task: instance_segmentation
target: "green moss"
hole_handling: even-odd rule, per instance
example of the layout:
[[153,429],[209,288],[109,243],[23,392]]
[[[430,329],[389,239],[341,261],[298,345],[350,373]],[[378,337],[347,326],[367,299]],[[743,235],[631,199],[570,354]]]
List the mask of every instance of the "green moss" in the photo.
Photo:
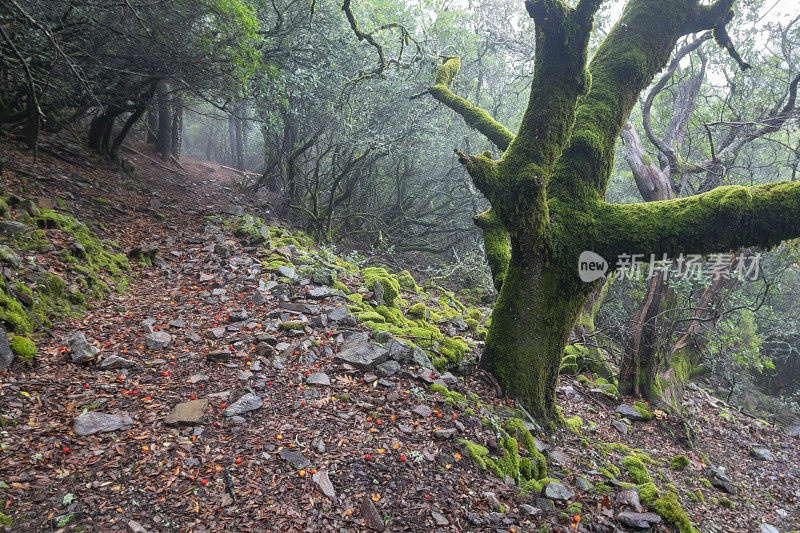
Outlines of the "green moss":
[[262,219],[246,214],[237,219],[234,224],[234,235],[245,238],[250,245],[262,245],[271,246],[268,228],[264,223]]
[[640,459],[631,455],[632,456],[627,456],[622,459],[622,464],[626,467],[631,478],[636,484],[643,484],[652,482],[652,479],[647,469]]
[[377,312],[371,311],[366,312],[362,313],[357,316],[357,322],[362,323],[370,322],[379,323],[385,323],[385,318]]
[[464,439],[459,439],[455,442],[460,445],[465,454],[482,470],[486,470],[487,468],[486,460],[489,454],[489,450],[485,447]]
[[699,488],[694,491],[687,492],[687,495],[692,502],[705,504],[706,501],[702,492]]
[[344,284],[341,282],[337,280],[331,285],[333,289],[339,290],[346,294],[350,292],[349,288]]
[[444,398],[452,400],[455,403],[467,403],[465,396],[460,393],[456,391],[451,391],[444,386],[435,383],[429,385],[429,391],[438,395]]
[[399,293],[400,288],[396,277],[389,274],[385,269],[377,267],[370,267],[362,269],[361,273],[365,281],[367,288],[374,291],[376,281],[381,284],[383,288],[383,299],[387,306],[392,306]]
[[639,495],[639,499],[642,504],[647,507],[650,508],[655,501],[659,496],[660,492],[656,486],[651,482],[637,485],[636,489]]
[[711,482],[708,479],[704,478],[698,478],[698,481],[703,485],[708,488],[711,488],[712,486]]
[[420,287],[416,283],[414,279],[408,271],[409,270],[403,270],[397,274],[397,278],[398,284],[400,289],[407,291],[416,292],[420,292]]
[[719,504],[728,509],[732,509],[736,506],[735,505],[731,500],[726,497],[721,497],[719,503]]
[[375,312],[379,314],[384,318],[386,322],[393,324],[396,326],[401,328],[407,326],[408,324],[406,320],[403,316],[401,310],[397,308],[389,308],[385,306],[379,306],[375,308]]
[[577,435],[582,435],[583,422],[580,416],[575,416],[573,417],[564,419],[564,423],[569,431]]
[[532,461],[530,468],[530,475],[524,477],[527,479],[540,479],[545,477],[547,473],[547,466],[545,457],[539,452],[535,445],[535,441],[532,435],[528,429],[524,427],[522,420],[518,418],[509,418],[504,424],[505,431],[511,436],[517,439],[521,446],[530,454]]
[[621,472],[619,468],[614,465],[610,463],[607,463],[602,467],[598,470],[603,473],[608,477],[615,479],[619,478],[621,476]]
[[665,492],[662,496],[653,502],[652,509],[668,523],[677,529],[679,533],[700,533],[691,523],[687,514],[678,501],[677,495],[672,492]]
[[0,525],[10,526],[13,524],[13,520],[10,516],[3,514],[5,513],[0,512]]
[[288,321],[279,323],[279,329],[285,331],[299,330],[303,330],[307,326],[307,322],[303,321]]
[[670,468],[674,470],[682,470],[686,468],[689,464],[689,460],[686,456],[682,455],[676,455],[670,462]]
[[356,304],[361,304],[363,301],[363,296],[360,294],[356,293],[346,294],[346,298],[350,301]]
[[642,416],[647,420],[653,420],[655,417],[654,413],[650,410],[648,405],[645,402],[634,402],[633,406],[641,416]]
[[30,366],[34,361],[37,351],[35,343],[31,340],[23,336],[16,335],[11,339],[10,346],[13,352],[23,360],[23,362]]

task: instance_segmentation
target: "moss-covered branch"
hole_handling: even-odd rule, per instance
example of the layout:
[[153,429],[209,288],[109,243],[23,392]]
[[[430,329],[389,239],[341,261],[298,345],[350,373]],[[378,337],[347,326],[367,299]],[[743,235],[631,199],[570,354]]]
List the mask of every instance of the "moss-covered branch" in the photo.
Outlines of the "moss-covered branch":
[[800,182],[777,182],[754,187],[731,186],[721,187],[707,193],[680,199],[626,205],[604,204],[596,211],[595,221],[601,226],[603,235],[597,237],[603,244],[597,247],[599,253],[612,260],[620,254],[642,253],[649,258],[650,254],[674,256],[680,253],[701,254],[732,251],[740,247],[757,246],[768,248],[800,234]]
[[604,196],[613,161],[614,147],[618,136],[641,92],[666,65],[678,39],[685,34],[717,27],[729,19],[730,0],[721,1],[709,6],[698,6],[696,0],[631,0],[626,6],[622,16],[598,49],[589,66],[591,77],[591,89],[579,104],[569,144],[557,164],[554,179],[548,188],[548,195],[585,201]]
[[492,274],[494,285],[497,291],[501,289],[511,257],[511,252],[508,232],[499,220],[493,210],[490,209],[473,217],[475,224],[483,231],[484,244],[485,250]]
[[453,81],[460,69],[460,59],[454,56],[445,58],[443,64],[437,67],[435,84],[427,90],[436,100],[450,108],[461,116],[468,125],[481,133],[501,150],[506,150],[515,136],[504,126],[498,122],[485,110],[476,106],[465,99],[455,94],[451,89]]

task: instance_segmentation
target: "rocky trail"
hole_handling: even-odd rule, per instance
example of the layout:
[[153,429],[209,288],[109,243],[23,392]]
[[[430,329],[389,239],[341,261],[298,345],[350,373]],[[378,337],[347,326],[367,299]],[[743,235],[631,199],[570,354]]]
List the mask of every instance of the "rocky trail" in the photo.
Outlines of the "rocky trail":
[[[103,267],[98,275],[113,290],[93,299],[81,314],[53,321],[49,335],[38,330],[36,360],[30,368],[17,361],[3,373],[0,400],[3,419],[0,491],[7,531],[636,531],[788,531],[800,527],[799,428],[778,428],[736,410],[692,384],[683,403],[694,430],[695,450],[685,448],[686,429],[679,418],[600,393],[594,380],[563,375],[558,397],[568,428],[542,434],[513,402],[499,395],[490,378],[473,366],[481,344],[475,326],[466,322],[469,308],[483,325],[490,311],[468,305],[459,317],[441,318],[443,337],[463,337],[468,349],[462,361],[444,368],[440,359],[457,349],[441,339],[440,351],[411,334],[395,334],[373,327],[401,311],[396,323],[406,323],[424,301],[435,312],[433,299],[449,298],[440,287],[398,291],[398,311],[380,314],[391,302],[390,288],[305,238],[280,221],[252,218],[264,212],[238,194],[236,174],[209,163],[186,158],[181,169],[167,171],[133,155],[136,171],[130,175],[88,158],[78,166],[45,154],[36,162],[7,148],[3,178],[4,192],[17,196],[5,218],[21,223],[50,210],[73,214],[128,256],[132,269],[106,279]],[[67,291],[89,292],[62,263],[61,248],[79,257],[72,234],[55,226],[44,230],[51,247],[15,251],[20,261],[5,266],[4,277],[33,285],[46,274],[66,277]],[[360,301],[372,303],[369,309],[352,307]]]

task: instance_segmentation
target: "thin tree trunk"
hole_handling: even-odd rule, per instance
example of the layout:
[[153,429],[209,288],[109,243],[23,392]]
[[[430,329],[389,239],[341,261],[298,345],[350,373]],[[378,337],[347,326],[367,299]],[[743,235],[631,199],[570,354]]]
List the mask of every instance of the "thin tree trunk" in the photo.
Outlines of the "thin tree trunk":
[[158,127],[156,144],[156,148],[159,154],[163,157],[167,156],[171,153],[172,121],[168,98],[169,87],[167,82],[162,80],[158,84],[156,92],[156,97],[158,109]]
[[175,159],[179,159],[181,154],[183,118],[183,108],[181,96],[177,95],[172,100],[173,114],[171,128],[171,149],[170,153]]

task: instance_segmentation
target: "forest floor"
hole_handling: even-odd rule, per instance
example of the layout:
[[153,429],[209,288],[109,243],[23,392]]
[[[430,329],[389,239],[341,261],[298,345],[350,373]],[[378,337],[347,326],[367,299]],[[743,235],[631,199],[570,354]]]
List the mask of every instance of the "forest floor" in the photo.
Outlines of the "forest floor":
[[[621,459],[637,451],[658,488],[674,490],[693,525],[703,531],[788,531],[800,527],[800,441],[787,431],[739,412],[694,384],[683,400],[696,432],[694,450],[685,449],[681,422],[668,415],[622,425],[616,406],[589,392],[572,376],[563,376],[557,394],[564,416],[581,418],[578,428],[538,435],[536,444],[547,456],[548,475],[566,487],[566,499],[519,492],[510,478],[503,480],[476,465],[457,439],[466,439],[498,451],[496,428],[483,424],[474,411],[429,390],[429,382],[443,383],[498,411],[511,405],[479,370],[457,377],[407,368],[381,379],[335,360],[335,354],[359,326],[343,327],[322,317],[347,303],[338,296],[320,299],[309,280],[281,281],[274,273],[249,271],[260,252],[205,216],[227,216],[239,210],[259,214],[238,194],[236,174],[211,163],[181,158],[182,167],[169,172],[134,154],[135,172],[129,175],[72,147],[60,154],[72,163],[42,152],[35,163],[28,152],[2,148],[4,191],[63,199],[72,214],[125,250],[150,242],[160,249],[156,266],[136,266],[128,273],[130,290],[97,302],[80,317],[53,324],[52,336],[40,335],[36,362],[31,369],[15,363],[2,377],[0,397],[3,419],[0,482],[4,514],[14,519],[7,531],[322,531],[388,530],[393,531],[635,531],[623,513],[642,510],[626,489],[631,478]],[[115,355],[134,362],[131,368],[108,369],[71,363],[66,338],[80,330],[103,357]],[[120,414],[118,430],[78,436],[73,421],[84,412]],[[189,402],[184,426],[166,426],[165,419],[177,404]],[[725,468],[733,495],[711,485],[712,466]],[[221,413],[244,393],[253,409],[232,418]],[[165,349],[148,349],[145,339],[151,331],[172,336]],[[23,253],[55,273],[60,268],[52,253]],[[686,468],[674,471],[668,464],[678,454],[690,458]],[[339,279],[354,291],[364,282],[357,277]],[[300,329],[281,329],[281,322],[306,321]],[[755,457],[761,447],[771,452],[765,460]],[[663,521],[652,531],[670,531]]]

